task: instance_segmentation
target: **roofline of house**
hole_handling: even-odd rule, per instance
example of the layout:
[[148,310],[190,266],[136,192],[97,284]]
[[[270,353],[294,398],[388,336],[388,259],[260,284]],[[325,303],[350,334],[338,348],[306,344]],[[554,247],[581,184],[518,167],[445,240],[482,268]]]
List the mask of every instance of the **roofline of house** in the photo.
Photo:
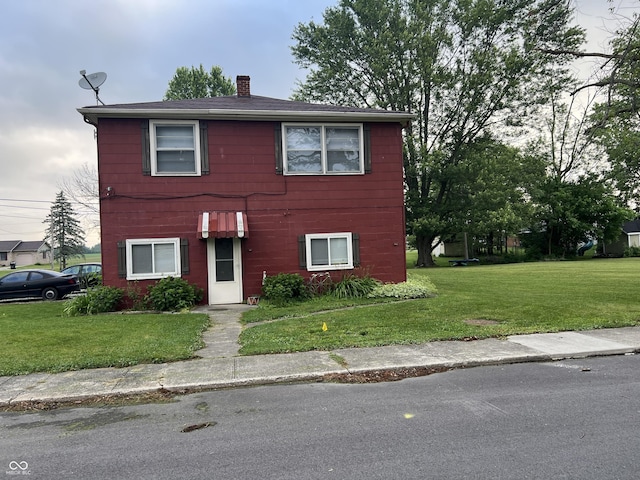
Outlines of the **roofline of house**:
[[124,118],[185,119],[236,120],[287,121],[301,121],[352,122],[356,121],[367,122],[384,122],[408,124],[416,115],[401,112],[390,112],[386,111],[368,112],[302,111],[295,112],[280,110],[189,109],[143,109],[111,108],[107,107],[101,108],[78,108],[77,111],[82,114],[87,122],[96,125],[98,118]]
[[36,250],[35,251],[41,251],[42,247],[44,246],[49,247],[48,243],[45,241],[28,241],[19,240],[15,241],[4,241],[7,242],[17,242],[8,250],[0,250],[0,251],[4,252],[11,253],[22,251],[33,251],[35,250],[28,249],[30,250],[20,250],[19,246],[20,247],[26,243],[34,243],[39,242],[40,244]]

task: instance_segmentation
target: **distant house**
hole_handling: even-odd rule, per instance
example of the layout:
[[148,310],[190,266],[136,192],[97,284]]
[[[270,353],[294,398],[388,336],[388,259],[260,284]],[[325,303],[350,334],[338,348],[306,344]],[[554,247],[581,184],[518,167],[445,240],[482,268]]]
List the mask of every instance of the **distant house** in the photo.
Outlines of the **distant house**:
[[615,242],[604,244],[603,242],[599,242],[598,247],[598,254],[609,256],[623,256],[627,248],[636,247],[640,248],[640,219],[636,219],[625,223],[622,227],[619,238]]
[[330,272],[335,279],[360,267],[384,282],[398,282],[406,280],[405,229],[403,178],[403,128],[413,115],[401,112],[312,104],[251,95],[249,76],[238,76],[237,96],[86,107],[78,109],[85,121],[97,127],[103,278],[106,285],[125,287],[129,281],[138,281],[143,286],[165,276],[179,276],[202,287],[208,304],[239,303],[251,295],[260,294],[264,274],[299,273],[307,279],[315,273]]
[[50,263],[50,247],[45,241],[30,241],[12,240],[10,241],[0,241],[0,266],[9,266],[13,261],[17,266],[21,266]]

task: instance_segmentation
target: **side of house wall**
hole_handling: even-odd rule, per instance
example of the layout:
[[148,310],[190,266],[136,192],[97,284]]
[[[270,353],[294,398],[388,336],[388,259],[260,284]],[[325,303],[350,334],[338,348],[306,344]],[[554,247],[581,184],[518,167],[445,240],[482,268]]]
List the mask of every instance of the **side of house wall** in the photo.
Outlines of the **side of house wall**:
[[259,293],[263,273],[296,272],[309,276],[299,265],[298,236],[313,233],[353,232],[359,234],[361,266],[373,276],[387,282],[404,281],[406,275],[401,126],[394,124],[371,124],[372,173],[363,175],[309,176],[287,176],[275,174],[275,122],[208,121],[209,174],[198,177],[155,177],[142,175],[141,119],[102,119],[99,124],[99,186],[101,195],[102,253],[104,282],[109,285],[126,286],[126,280],[117,276],[117,242],[127,239],[180,237],[189,241],[190,272],[185,278],[207,290],[206,242],[197,238],[197,216],[204,211],[247,211],[249,236],[242,240],[245,293]]

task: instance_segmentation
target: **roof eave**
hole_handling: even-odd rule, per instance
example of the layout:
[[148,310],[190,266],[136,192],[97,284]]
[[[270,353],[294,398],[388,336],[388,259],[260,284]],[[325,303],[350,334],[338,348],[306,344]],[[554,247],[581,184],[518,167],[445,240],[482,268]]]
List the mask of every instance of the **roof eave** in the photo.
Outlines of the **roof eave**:
[[202,109],[140,109],[106,108],[80,108],[76,110],[82,114],[89,123],[97,124],[98,118],[124,118],[185,119],[238,120],[283,121],[305,121],[318,120],[336,122],[386,122],[406,124],[413,119],[415,115],[402,112],[354,112],[312,111],[260,110]]

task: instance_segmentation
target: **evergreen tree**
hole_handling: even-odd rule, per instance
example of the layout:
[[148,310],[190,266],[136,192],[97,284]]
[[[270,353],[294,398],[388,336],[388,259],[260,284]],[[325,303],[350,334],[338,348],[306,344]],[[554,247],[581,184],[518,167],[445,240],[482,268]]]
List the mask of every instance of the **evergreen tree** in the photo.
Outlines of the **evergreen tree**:
[[67,266],[67,259],[71,257],[83,255],[85,241],[84,236],[84,232],[75,216],[73,209],[70,203],[66,198],[64,192],[60,191],[56,196],[56,200],[51,207],[50,213],[46,218],[44,222],[48,225],[46,231],[47,242],[53,240],[54,255],[54,260],[60,260],[60,268],[63,269]]

